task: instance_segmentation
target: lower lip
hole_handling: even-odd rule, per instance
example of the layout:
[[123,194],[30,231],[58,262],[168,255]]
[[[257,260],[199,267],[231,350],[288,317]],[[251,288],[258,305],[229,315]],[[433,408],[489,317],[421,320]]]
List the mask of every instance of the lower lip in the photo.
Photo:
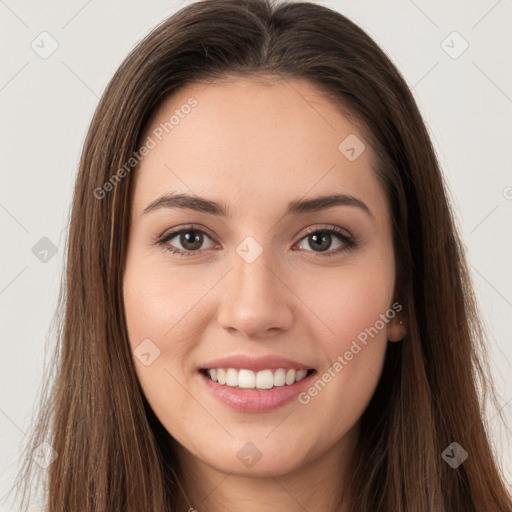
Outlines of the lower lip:
[[220,384],[212,380],[207,376],[200,372],[199,374],[209,391],[222,403],[238,411],[245,412],[263,412],[276,409],[291,401],[299,395],[310,383],[316,372],[312,372],[302,380],[291,385],[286,385],[272,388],[268,390],[242,389],[232,387]]

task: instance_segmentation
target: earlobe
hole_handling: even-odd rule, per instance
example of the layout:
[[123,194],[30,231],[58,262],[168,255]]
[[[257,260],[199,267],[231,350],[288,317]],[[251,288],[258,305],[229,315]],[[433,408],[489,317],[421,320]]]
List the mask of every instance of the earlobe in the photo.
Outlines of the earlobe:
[[395,317],[389,323],[387,331],[387,335],[388,341],[393,342],[403,341],[407,334],[407,329],[404,321],[399,318]]

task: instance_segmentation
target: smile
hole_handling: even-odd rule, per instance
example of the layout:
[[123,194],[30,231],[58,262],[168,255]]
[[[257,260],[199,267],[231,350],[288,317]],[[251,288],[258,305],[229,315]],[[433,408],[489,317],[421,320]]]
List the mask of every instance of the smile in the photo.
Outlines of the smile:
[[209,376],[211,380],[225,386],[241,389],[269,390],[275,387],[288,386],[292,385],[303,380],[306,376],[314,371],[313,369],[287,369],[283,368],[273,369],[264,369],[256,372],[248,369],[222,368],[202,369],[203,374]]

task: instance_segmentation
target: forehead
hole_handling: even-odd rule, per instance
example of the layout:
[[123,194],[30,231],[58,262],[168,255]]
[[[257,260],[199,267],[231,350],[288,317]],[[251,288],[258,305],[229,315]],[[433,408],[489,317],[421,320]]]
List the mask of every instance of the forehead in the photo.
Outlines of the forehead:
[[[341,192],[364,198],[379,208],[384,208],[384,194],[374,170],[375,157],[373,151],[360,132],[322,92],[307,81],[290,79],[268,81],[244,79],[213,81],[209,84],[195,83],[182,88],[164,101],[148,125],[142,141],[153,140],[154,146],[143,158],[134,176],[136,181],[135,208],[141,210],[159,195],[166,192],[187,192],[202,196],[231,197],[229,203],[235,211],[260,204],[280,204],[310,193],[315,194]],[[346,157],[347,144],[354,147],[358,153],[365,148],[355,160]]]

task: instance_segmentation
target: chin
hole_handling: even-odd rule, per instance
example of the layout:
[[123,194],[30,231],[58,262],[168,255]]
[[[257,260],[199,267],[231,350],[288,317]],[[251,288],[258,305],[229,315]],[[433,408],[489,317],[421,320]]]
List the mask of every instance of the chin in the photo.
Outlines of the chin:
[[234,438],[231,443],[217,444],[205,452],[197,453],[193,455],[207,465],[219,471],[241,476],[268,477],[269,473],[273,476],[285,475],[298,469],[305,463],[306,454],[298,451],[298,447],[305,447],[304,443],[289,437],[285,440],[277,435],[275,439],[267,439],[260,437],[244,442]]

